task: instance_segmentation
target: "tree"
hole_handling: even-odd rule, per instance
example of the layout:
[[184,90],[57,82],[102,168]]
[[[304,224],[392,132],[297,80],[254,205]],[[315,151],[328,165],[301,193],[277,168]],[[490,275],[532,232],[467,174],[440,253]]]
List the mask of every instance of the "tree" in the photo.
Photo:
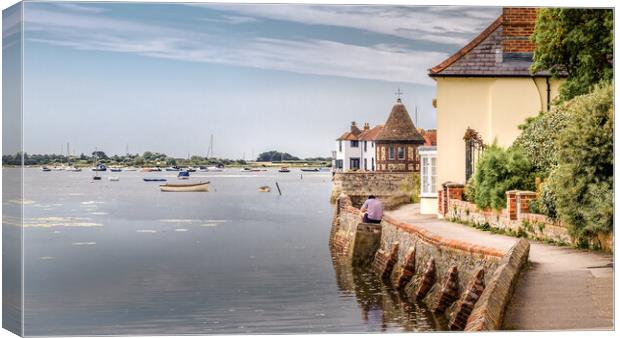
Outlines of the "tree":
[[98,159],[103,160],[107,160],[108,158],[108,156],[104,153],[106,152],[100,151],[94,151],[92,154],[92,156],[94,156]]
[[299,158],[291,155],[288,153],[283,153],[273,150],[272,151],[264,152],[259,155],[257,159],[258,162],[271,162],[283,160],[286,161],[292,161],[299,160]]
[[534,167],[534,170],[539,177],[547,177],[552,168],[557,164],[557,139],[559,135],[568,123],[570,116],[566,111],[566,103],[554,106],[549,112],[541,112],[538,116],[534,117],[528,118],[524,124],[519,127],[522,131],[511,147],[519,147]]
[[473,176],[468,183],[467,194],[470,195],[467,199],[472,199],[480,208],[487,208],[500,209],[506,207],[506,191],[518,189],[523,190],[534,190],[533,167],[520,148],[510,148],[506,150],[494,144],[487,147],[476,165],[476,169]]
[[540,9],[537,17],[535,29],[531,39],[536,45],[531,71],[535,72],[548,70],[554,77],[566,75],[568,80],[562,85],[560,92],[560,100],[567,100],[579,95],[587,94],[594,85],[602,81],[609,81],[613,79],[613,47],[614,43],[613,30],[613,9],[559,8]]
[[593,93],[574,98],[567,107],[567,113],[571,115],[570,122],[558,137],[556,146],[558,153],[557,159],[558,163],[556,168],[552,171],[546,184],[554,193],[557,213],[560,220],[569,225],[572,232],[577,238],[590,238],[600,232],[606,233],[613,230],[613,166],[614,158],[613,153],[614,115],[613,84],[595,86]]

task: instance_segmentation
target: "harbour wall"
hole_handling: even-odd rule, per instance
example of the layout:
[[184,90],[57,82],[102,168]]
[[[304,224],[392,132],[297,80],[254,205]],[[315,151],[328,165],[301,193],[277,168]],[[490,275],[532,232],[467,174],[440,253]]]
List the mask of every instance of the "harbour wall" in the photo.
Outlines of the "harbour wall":
[[521,240],[507,252],[459,241],[445,239],[419,227],[386,216],[380,225],[371,225],[360,222],[361,212],[353,204],[350,198],[343,194],[337,200],[330,241],[332,250],[349,258],[353,266],[369,267],[375,271],[385,283],[397,289],[410,300],[423,301],[434,313],[445,316],[449,330],[493,330],[500,329],[504,313],[520,271],[527,260],[529,249],[529,242]]
[[373,195],[382,201],[386,209],[390,210],[404,203],[409,203],[413,194],[419,193],[419,174],[411,172],[368,172],[359,171],[355,172],[343,172],[335,173],[333,178],[332,203],[342,194],[346,195],[350,198],[353,205],[357,207],[361,206],[363,202],[369,195]]

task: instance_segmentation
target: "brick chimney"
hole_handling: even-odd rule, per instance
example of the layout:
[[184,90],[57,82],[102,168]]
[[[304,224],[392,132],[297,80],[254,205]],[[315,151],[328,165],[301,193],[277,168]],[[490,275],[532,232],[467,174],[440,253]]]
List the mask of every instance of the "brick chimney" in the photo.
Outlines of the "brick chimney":
[[512,54],[532,53],[535,47],[533,42],[529,41],[529,37],[533,34],[537,15],[537,9],[533,8],[519,7],[520,8],[510,7],[504,7],[502,15],[502,24],[503,28],[502,33],[502,52]]
[[363,131],[367,131],[370,130],[370,127],[368,122],[366,122],[365,124],[364,122]]
[[359,128],[357,126],[355,121],[352,121],[351,124],[351,129],[350,127],[351,133],[353,133],[355,135],[359,135],[361,132]]

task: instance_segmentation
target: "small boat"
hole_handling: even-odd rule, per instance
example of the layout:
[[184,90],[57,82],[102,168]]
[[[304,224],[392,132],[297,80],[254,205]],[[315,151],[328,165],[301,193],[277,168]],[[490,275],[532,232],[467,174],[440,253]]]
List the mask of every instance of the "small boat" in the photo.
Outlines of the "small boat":
[[318,170],[321,172],[330,172],[331,170],[331,168],[322,167]]
[[45,166],[43,166],[42,168],[41,166],[41,171],[46,172],[50,172],[51,170],[51,169]]
[[181,169],[177,166],[173,166],[165,168],[165,171],[180,171]]
[[209,181],[205,182],[196,183],[188,184],[166,184],[160,185],[160,190],[164,192],[208,192],[208,187]]
[[301,171],[304,172],[319,172],[319,169],[317,168],[302,168]]
[[271,190],[272,189],[268,186],[262,186],[258,188],[258,191],[261,192],[270,192]]
[[83,169],[79,168],[72,166],[74,167],[70,167],[66,168],[66,171],[73,172],[81,172],[82,170]]
[[111,167],[109,168],[110,172],[120,172],[123,170],[119,167]]
[[103,164],[98,164],[93,168],[90,170],[94,171],[107,171],[107,167]]
[[152,178],[143,178],[143,181],[148,182],[158,182],[167,181],[167,179],[165,178],[160,178],[154,177]]
[[213,172],[222,172],[223,170],[222,168],[215,166],[211,166],[206,168],[208,170],[206,171]]
[[196,169],[192,167],[189,167],[185,170],[188,172],[196,172]]
[[113,182],[119,181],[119,177],[117,176],[112,176],[107,179],[110,181],[115,181]]
[[189,179],[190,175],[191,174],[187,171],[180,171],[178,174],[178,179]]
[[288,167],[281,167],[278,171],[282,173],[286,173],[290,172],[290,168],[289,170]]
[[97,176],[93,176],[93,180],[100,180],[103,178],[101,176],[95,175]]
[[124,171],[137,171],[137,168],[131,167],[127,167],[122,169]]
[[240,170],[243,172],[251,172],[252,170],[252,168],[246,167],[245,167]]

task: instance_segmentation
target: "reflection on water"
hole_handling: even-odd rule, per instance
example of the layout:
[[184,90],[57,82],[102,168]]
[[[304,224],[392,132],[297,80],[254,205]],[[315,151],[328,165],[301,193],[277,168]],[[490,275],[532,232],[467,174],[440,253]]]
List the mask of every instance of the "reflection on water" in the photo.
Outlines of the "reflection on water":
[[397,325],[404,331],[432,331],[445,329],[446,323],[441,316],[436,316],[423,304],[409,301],[406,296],[382,282],[378,275],[368,269],[353,268],[347,258],[338,254],[332,254],[332,259],[337,280],[338,286],[343,293],[354,295],[360,307],[361,317],[373,332],[386,332],[390,326]]
[[[25,169],[24,199],[37,202],[7,205],[24,207],[25,227],[20,228],[18,220],[7,218],[4,227],[24,230],[25,318],[25,335],[110,335],[365,332],[429,330],[439,326],[424,308],[401,301],[393,292],[385,289],[372,274],[357,274],[333,264],[328,245],[332,213],[329,197],[331,188],[331,175],[327,173],[303,174],[303,181],[299,175],[273,172],[241,175],[234,169],[208,175],[212,186],[209,193],[161,193],[157,184],[142,182],[143,175],[171,176],[165,173],[122,172],[118,182],[103,180],[93,183],[90,172],[42,172],[36,169]],[[264,185],[274,185],[276,180],[283,192],[260,193],[257,188]]]

